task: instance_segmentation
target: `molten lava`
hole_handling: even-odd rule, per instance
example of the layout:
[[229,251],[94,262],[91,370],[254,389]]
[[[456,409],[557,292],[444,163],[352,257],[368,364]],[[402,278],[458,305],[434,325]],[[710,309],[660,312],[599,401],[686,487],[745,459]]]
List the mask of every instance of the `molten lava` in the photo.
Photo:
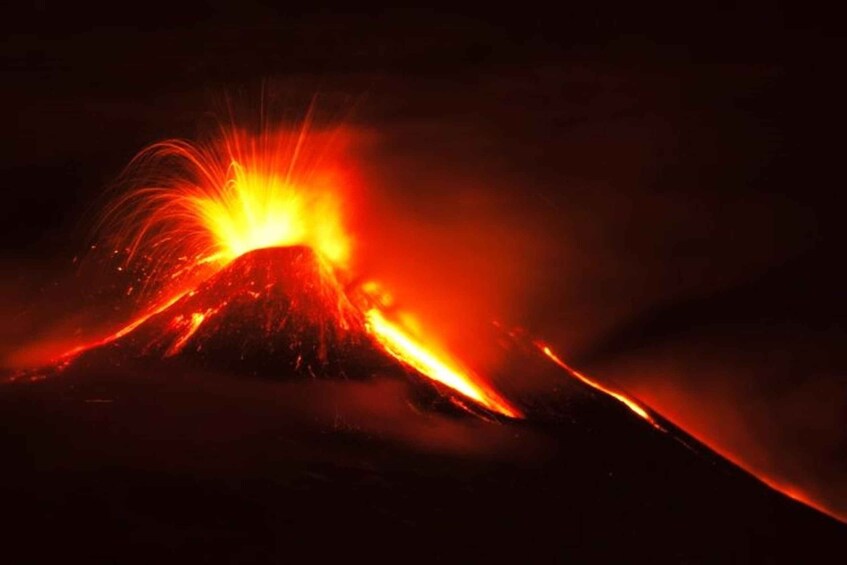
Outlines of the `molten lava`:
[[474,378],[470,372],[459,368],[445,355],[439,355],[430,348],[415,339],[399,325],[388,320],[378,308],[373,307],[365,313],[369,330],[391,355],[422,373],[455,390],[467,397],[493,411],[514,418],[520,417],[520,412],[495,393],[478,378]]
[[535,344],[539,350],[557,365],[571,375],[589,386],[606,394],[619,401],[637,415],[648,422],[656,428],[661,430],[661,427],[648,412],[648,411],[634,400],[601,384],[569,366],[557,355],[553,352],[549,345],[537,341]]

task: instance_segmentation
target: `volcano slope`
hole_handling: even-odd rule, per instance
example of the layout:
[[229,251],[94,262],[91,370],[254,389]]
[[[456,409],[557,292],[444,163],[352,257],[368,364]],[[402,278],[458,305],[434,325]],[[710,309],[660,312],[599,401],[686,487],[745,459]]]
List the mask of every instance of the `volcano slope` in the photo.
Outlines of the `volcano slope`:
[[129,359],[166,360],[171,358],[188,359],[200,366],[232,370],[248,375],[282,379],[304,377],[362,378],[375,371],[397,366],[393,360],[389,361],[367,334],[363,315],[348,299],[330,267],[322,262],[310,248],[303,246],[257,249],[240,257],[168,307],[147,319],[132,331],[100,348],[91,349],[74,362],[75,366],[122,363]]
[[0,478],[0,495],[7,518],[2,537],[8,562],[37,562],[69,558],[100,562],[258,562],[349,557],[374,561],[471,560],[574,560],[597,562],[828,562],[847,538],[847,526],[776,492],[712,453],[656,415],[659,430],[608,395],[564,374],[536,351],[504,338],[511,379],[548,383],[518,397],[526,420],[512,420],[460,411],[421,376],[399,364],[365,335],[361,314],[318,275],[322,266],[307,249],[254,251],[121,338],[81,354],[61,371],[31,383],[22,379],[0,386],[0,448],[5,455]]

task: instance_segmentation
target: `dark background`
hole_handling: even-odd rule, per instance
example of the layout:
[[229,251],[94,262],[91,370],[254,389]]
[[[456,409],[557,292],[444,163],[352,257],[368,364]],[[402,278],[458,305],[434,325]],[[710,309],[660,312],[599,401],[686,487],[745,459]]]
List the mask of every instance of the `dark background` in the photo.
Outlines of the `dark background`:
[[[412,233],[450,228],[468,220],[488,237],[475,245],[498,249],[480,268],[481,279],[507,274],[515,281],[492,299],[492,309],[552,341],[574,363],[622,384],[692,433],[757,469],[796,485],[843,514],[847,511],[847,392],[843,351],[842,123],[841,48],[831,16],[808,7],[794,12],[774,3],[750,4],[743,8],[625,7],[596,3],[543,13],[528,6],[435,13],[431,10],[306,10],[306,5],[280,8],[269,2],[231,7],[212,2],[87,8],[43,2],[14,8],[3,22],[0,164],[0,245],[2,338],[8,345],[23,342],[45,321],[32,304],[59,302],[71,283],[49,292],[73,270],[72,259],[84,251],[88,226],[102,192],[139,148],[163,137],[192,136],[209,109],[209,94],[274,79],[286,88],[348,93],[356,108],[352,119],[384,133],[374,176],[397,190],[392,205],[414,216]],[[474,180],[475,190],[453,191],[449,178]],[[475,218],[479,209],[498,221]]]

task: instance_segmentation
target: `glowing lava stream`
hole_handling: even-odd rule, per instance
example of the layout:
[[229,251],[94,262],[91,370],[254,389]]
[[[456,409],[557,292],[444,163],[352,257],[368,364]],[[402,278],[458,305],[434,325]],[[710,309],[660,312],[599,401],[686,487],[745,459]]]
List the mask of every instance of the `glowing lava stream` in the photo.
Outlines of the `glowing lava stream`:
[[65,364],[70,361],[75,357],[91,349],[111,343],[127,335],[146,321],[152,317],[164,311],[181,299],[184,296],[190,291],[184,291],[173,296],[135,319],[112,334],[93,342],[76,346],[60,355],[55,362]]
[[614,398],[626,406],[637,415],[648,422],[655,428],[661,430],[665,431],[644,408],[634,401],[620,393],[607,388],[566,364],[563,360],[556,355],[549,346],[537,340],[535,344],[537,348],[557,365],[563,369],[570,375],[578,379],[589,386],[606,394]]
[[485,390],[481,385],[458,370],[449,366],[445,359],[441,359],[423,345],[408,335],[397,325],[388,321],[377,308],[372,308],[365,313],[369,331],[391,355],[425,375],[455,390],[491,410],[513,418],[520,418],[522,414],[491,390]]
[[[780,482],[752,469],[740,459],[704,438],[697,438],[710,448],[735,465],[745,470],[753,477],[768,487],[796,501],[847,524],[847,517],[838,514],[822,505],[817,503],[795,487]],[[631,399],[600,384],[570,366],[554,353],[550,347],[541,341],[535,341],[534,344],[544,355],[569,374],[595,389],[600,391],[614,398],[625,405],[634,413],[648,422],[656,429],[665,432],[667,431],[651,416],[647,410]]]

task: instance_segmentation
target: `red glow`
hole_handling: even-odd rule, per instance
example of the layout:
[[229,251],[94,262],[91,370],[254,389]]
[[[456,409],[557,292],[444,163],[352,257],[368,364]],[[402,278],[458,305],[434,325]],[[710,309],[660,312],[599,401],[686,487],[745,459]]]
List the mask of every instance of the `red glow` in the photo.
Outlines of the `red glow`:
[[159,305],[155,306],[145,313],[139,316],[115,332],[94,341],[78,345],[64,352],[58,359],[64,363],[80,354],[97,347],[111,343],[127,335],[153,316],[164,311],[182,298],[186,292],[175,294]]

